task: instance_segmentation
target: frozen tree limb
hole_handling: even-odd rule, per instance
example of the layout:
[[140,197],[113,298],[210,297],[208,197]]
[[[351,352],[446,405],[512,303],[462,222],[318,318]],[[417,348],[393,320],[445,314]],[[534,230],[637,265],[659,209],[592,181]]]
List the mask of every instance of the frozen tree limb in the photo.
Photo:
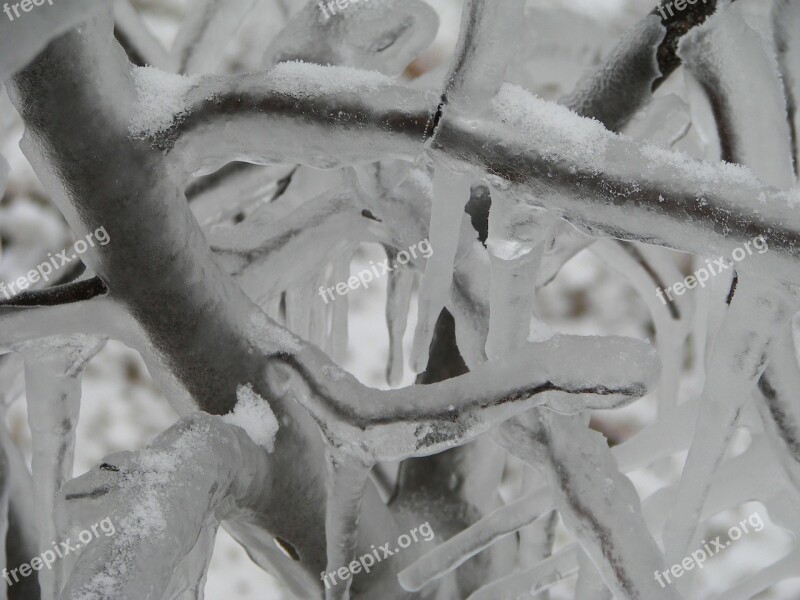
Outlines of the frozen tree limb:
[[[370,234],[370,226],[376,222],[362,215],[362,210],[352,202],[353,193],[343,190],[336,190],[310,200],[283,219],[272,218],[268,205],[235,227],[211,230],[208,243],[228,272],[233,275],[251,298],[273,297],[277,291],[291,287],[291,280],[308,278],[330,259],[335,249],[346,239],[350,242],[377,241],[375,236]],[[293,259],[293,272],[285,275],[280,266]],[[295,258],[305,254],[302,262]],[[310,254],[300,250],[314,250]]]
[[[99,296],[69,301],[74,298],[80,298],[83,293],[77,286],[69,285],[53,288],[46,290],[21,294],[13,299],[12,303],[0,303],[0,348],[9,349],[20,343],[39,338],[44,338],[60,334],[65,335],[84,333],[90,335],[106,336],[116,331],[115,320],[120,316],[118,306],[107,297]],[[79,286],[88,292],[89,286]]]
[[659,18],[652,13],[627,32],[600,68],[594,66],[581,80],[569,96],[561,99],[561,103],[583,116],[597,119],[612,131],[621,131],[639,109],[650,101],[654,82],[662,76],[658,61],[658,51],[667,31]]
[[[799,237],[790,225],[795,193],[766,188],[745,169],[728,165],[712,165],[691,160],[682,154],[631,141],[594,128],[591,134],[586,121],[566,111],[557,115],[561,126],[555,125],[552,104],[539,102],[523,91],[507,86],[488,115],[465,119],[453,114],[439,121],[429,152],[443,165],[461,171],[465,170],[478,180],[492,174],[522,200],[545,207],[595,235],[642,241],[700,254],[732,250],[736,245],[764,232],[773,251],[762,260],[775,261],[780,276],[796,280],[795,268],[786,261],[798,253]],[[328,82],[327,73],[346,79],[348,73],[337,68],[286,66],[276,75],[206,79],[187,94],[187,116],[170,131],[156,135],[153,142],[166,145],[192,170],[208,162],[221,162],[227,153],[223,144],[208,145],[203,141],[217,129],[212,123],[231,109],[237,117],[225,117],[225,127],[238,133],[237,155],[246,152],[254,162],[277,160],[277,149],[265,148],[263,140],[272,137],[305,140],[310,130],[329,131],[331,142],[327,148],[283,145],[281,150],[298,162],[328,168],[394,156],[413,158],[422,148],[418,145],[427,134],[435,107],[420,94],[375,80],[371,85],[373,104],[367,111],[356,110],[358,89],[364,91],[364,83],[354,79],[346,91],[337,92]],[[286,113],[281,117],[246,119],[261,107],[280,111],[287,93],[301,103],[302,123]],[[346,142],[323,118],[332,102],[334,111],[353,124]],[[555,144],[545,152],[522,133],[532,129]],[[290,75],[308,82],[305,92],[284,85]],[[378,109],[397,93],[401,113]],[[524,102],[524,113],[508,113],[509,107]],[[369,136],[369,156],[365,153],[362,136]],[[762,197],[767,203],[756,211],[753,203]],[[724,233],[715,223],[727,222]],[[694,218],[688,224],[684,217],[688,214]],[[582,201],[589,193],[593,202]],[[554,161],[556,156],[569,160]]]
[[604,439],[597,433],[584,434],[585,425],[580,417],[563,417],[544,411],[526,423],[519,419],[506,423],[495,435],[516,456],[533,464],[547,464],[548,477],[558,508],[567,528],[573,533],[598,570],[609,589],[619,598],[680,598],[675,590],[658,586],[651,573],[664,565],[663,557],[648,531],[640,510],[638,497],[630,481],[618,471]]
[[719,466],[744,403],[752,396],[752,392],[765,367],[768,349],[780,327],[785,327],[788,320],[788,306],[785,298],[771,289],[755,290],[756,286],[749,282],[751,286],[740,286],[727,313],[712,353],[693,441],[685,464],[679,489],[664,536],[664,543],[668,564],[672,564],[684,555],[691,542],[711,481],[711,476]]
[[[388,391],[366,397],[357,391],[354,379],[344,371],[327,369],[334,375],[324,378],[325,359],[311,346],[295,356],[276,356],[275,361],[282,364],[298,376],[297,389],[308,388],[295,398],[311,412],[331,444],[370,464],[376,460],[391,460],[403,457],[427,455],[454,445],[462,444],[495,425],[535,406],[547,405],[559,411],[574,413],[591,408],[607,408],[624,405],[642,396],[657,377],[658,369],[645,345],[632,339],[555,336],[546,342],[528,345],[502,364],[486,363],[457,378],[426,386],[424,396],[412,388]],[[558,392],[551,398],[538,397],[544,392]],[[618,353],[609,352],[609,343],[616,345]],[[619,361],[626,365],[621,374]]]
[[[749,166],[765,182],[780,189],[790,189],[795,182],[791,145],[791,133],[786,116],[786,101],[777,62],[774,57],[766,52],[760,35],[746,24],[740,13],[734,7],[721,11],[701,26],[694,29],[682,39],[679,52],[685,66],[709,101],[717,123],[723,160]],[[754,84],[761,92],[757,100],[749,92]],[[757,83],[751,78],[757,72],[761,78]],[[745,71],[750,75],[742,76]]]
[[443,103],[449,108],[468,113],[480,113],[499,90],[505,78],[505,71],[515,52],[515,47],[521,36],[524,23],[524,0],[500,0],[491,4],[478,0],[467,0],[463,3],[461,28],[451,69],[447,77],[442,97]]
[[781,76],[781,80],[786,100],[786,115],[791,137],[793,165],[797,172],[800,155],[800,143],[798,127],[798,102],[800,102],[800,42],[797,33],[800,22],[800,8],[796,3],[789,0],[775,0],[772,5],[772,20],[775,33],[775,39],[777,58]]
[[[83,598],[159,598],[173,577],[176,569],[198,543],[198,531],[255,504],[271,478],[263,449],[257,446],[244,431],[209,415],[196,413],[185,418],[160,436],[143,452],[110,455],[97,468],[65,485],[62,497],[69,520],[64,523],[65,530],[85,527],[109,517],[117,532],[112,536],[100,537],[82,550],[69,581],[59,597],[65,600]],[[148,578],[141,577],[140,572],[148,572]]]

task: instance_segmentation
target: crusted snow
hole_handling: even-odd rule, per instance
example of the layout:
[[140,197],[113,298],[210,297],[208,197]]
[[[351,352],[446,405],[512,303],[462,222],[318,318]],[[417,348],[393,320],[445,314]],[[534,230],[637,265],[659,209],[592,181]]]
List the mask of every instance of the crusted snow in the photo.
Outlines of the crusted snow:
[[269,354],[273,354],[277,352],[282,352],[292,354],[299,353],[302,347],[299,339],[287,330],[282,328],[273,322],[263,312],[257,311],[250,316],[249,323],[255,334],[256,342],[261,350]]
[[150,67],[138,67],[131,70],[137,94],[136,106],[129,122],[129,134],[135,138],[143,138],[152,136],[167,129],[186,112],[186,97],[190,89],[199,83],[200,78],[196,76],[187,76],[169,73]]
[[537,97],[520,87],[510,84],[504,84],[492,103],[492,112],[498,120],[529,140],[531,152],[551,161],[561,161],[588,166],[596,172],[602,172],[606,149],[610,141],[618,136],[608,130],[597,120],[577,116],[567,108]]
[[222,420],[228,424],[237,426],[244,430],[257,445],[264,447],[271,453],[274,449],[275,437],[279,428],[279,424],[267,401],[254,391],[253,386],[249,383],[245,385],[239,385],[237,389],[237,403],[232,413],[222,416]]

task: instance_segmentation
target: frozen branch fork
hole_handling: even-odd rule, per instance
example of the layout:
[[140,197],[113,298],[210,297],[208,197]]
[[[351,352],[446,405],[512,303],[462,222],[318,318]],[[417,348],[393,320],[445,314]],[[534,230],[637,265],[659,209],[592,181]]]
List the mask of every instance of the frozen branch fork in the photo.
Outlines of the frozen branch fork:
[[[541,14],[521,0],[465,0],[453,64],[434,86],[404,82],[399,73],[432,42],[439,19],[422,0],[385,0],[352,5],[328,28],[314,2],[298,5],[251,74],[213,75],[225,44],[258,2],[199,0],[169,52],[161,48],[126,1],[109,10],[69,12],[71,30],[36,16],[47,48],[21,47],[0,68],[25,130],[21,148],[76,239],[103,228],[111,242],[85,250],[86,273],[0,302],[0,348],[23,356],[33,445],[33,475],[0,459],[0,474],[26,482],[7,503],[0,475],[0,529],[29,494],[45,518],[25,547],[44,548],[52,537],[113,517],[119,533],[80,552],[75,561],[38,576],[43,598],[201,598],[217,528],[222,523],[255,561],[301,599],[497,599],[544,592],[576,572],[579,600],[684,598],[689,587],[660,585],[653,576],[680,562],[712,515],[754,499],[764,504],[776,526],[800,535],[800,405],[796,396],[800,378],[792,329],[800,280],[800,194],[796,186],[795,86],[800,79],[800,8],[787,1],[771,1],[775,54],[734,3],[702,2],[670,16],[646,15],[558,105],[507,79],[519,59],[514,50]],[[182,419],[141,450],[108,456],[88,473],[71,480],[81,376],[108,339],[120,340],[142,355],[154,380]],[[614,269],[644,301],[655,343],[629,337],[553,334],[535,307],[536,295],[585,247]],[[318,302],[316,290],[347,280],[359,243],[379,243],[386,251],[389,391],[369,387],[341,367],[347,351],[348,300]],[[770,251],[753,253],[700,293],[658,302],[655,290],[682,278],[669,249],[707,258],[732,255],[755,239]],[[613,451],[588,418],[647,398],[658,403],[658,417]],[[324,578],[424,522],[437,531],[436,548],[419,545],[331,587]],[[642,499],[626,473],[688,449],[681,479]],[[800,573],[793,553],[729,589],[730,598],[747,598]],[[418,300],[410,362],[418,383],[402,388],[403,344],[412,296]],[[688,339],[705,382],[698,398],[681,397]],[[685,102],[674,94],[653,96],[682,62],[689,83]],[[748,115],[748,76],[756,79],[770,110]],[[769,482],[757,490],[720,476],[734,461],[744,474]],[[729,458],[728,446],[738,427],[749,429],[753,442],[744,453]],[[700,161],[675,147],[693,127],[696,133]],[[555,510],[572,542],[554,554]],[[430,241],[431,255],[408,254],[420,240]],[[507,480],[511,472],[523,473],[512,493]],[[653,516],[669,496],[668,516]],[[386,464],[397,461],[399,473],[387,477]]]

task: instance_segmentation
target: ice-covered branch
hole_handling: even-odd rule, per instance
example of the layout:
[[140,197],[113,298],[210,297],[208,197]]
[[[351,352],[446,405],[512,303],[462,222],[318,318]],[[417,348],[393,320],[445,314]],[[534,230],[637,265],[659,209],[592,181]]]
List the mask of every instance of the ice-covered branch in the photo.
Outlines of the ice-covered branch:
[[796,172],[800,158],[800,145],[798,125],[798,109],[800,105],[800,40],[797,33],[800,28],[800,5],[790,0],[776,0],[772,6],[772,16],[777,54],[777,58],[786,99],[786,115],[791,134],[793,162]]
[[646,344],[629,338],[555,336],[544,343],[528,344],[503,364],[484,363],[465,375],[418,389],[414,387],[375,393],[362,390],[352,376],[330,365],[327,359],[311,346],[295,354],[277,355],[271,361],[284,365],[297,377],[296,390],[303,390],[295,398],[312,413],[331,443],[343,447],[364,460],[389,460],[411,456],[423,456],[467,441],[521,412],[537,406],[545,405],[562,412],[575,413],[591,408],[609,408],[624,405],[644,395],[659,375],[657,362]]
[[[209,527],[215,530],[220,520],[256,505],[270,478],[264,449],[256,445],[244,431],[209,415],[197,413],[184,419],[160,436],[144,451],[111,455],[90,472],[68,483],[61,492],[65,510],[64,531],[77,530],[110,519],[114,532],[98,538],[82,550],[69,580],[60,597],[64,599],[103,598],[156,598],[177,582],[173,581],[181,564],[199,557],[190,555],[198,542],[198,533]],[[206,545],[204,560],[209,560],[211,547]]]
[[491,99],[499,90],[505,78],[506,67],[514,55],[525,22],[524,13],[525,0],[499,0],[490,4],[481,0],[465,0],[462,9],[461,29],[451,68],[445,82],[443,101],[447,107],[464,112],[477,113],[483,110]]
[[563,521],[600,572],[606,585],[618,598],[678,599],[676,590],[659,586],[652,577],[652,573],[663,566],[663,558],[642,517],[638,496],[630,481],[618,471],[604,439],[600,434],[586,431],[581,417],[565,417],[544,411],[511,421],[498,430],[496,437],[515,455],[533,465],[547,464],[547,476]]
[[[732,250],[735,244],[765,233],[772,251],[764,260],[774,261],[780,277],[797,278],[793,257],[800,253],[800,233],[790,225],[797,192],[782,192],[765,186],[746,169],[725,164],[714,165],[689,159],[686,155],[617,136],[592,122],[511,86],[505,86],[493,101],[491,110],[478,117],[463,118],[454,113],[441,118],[430,151],[440,164],[507,187],[519,200],[544,206],[593,234],[638,240],[700,254]],[[285,160],[329,168],[372,161],[378,158],[417,156],[432,128],[436,99],[393,84],[379,76],[332,67],[283,64],[266,75],[203,79],[186,93],[179,113],[163,120],[164,127],[153,132],[152,142],[164,146],[191,171],[207,163],[216,164],[245,153],[254,163]],[[218,126],[224,126],[230,141],[218,140]],[[348,123],[348,131],[333,126],[335,122]],[[323,131],[328,142],[323,148],[318,142]],[[278,147],[263,140],[282,139]],[[363,94],[370,95],[369,105],[364,105]]]
[[[275,293],[291,287],[294,281],[308,279],[333,257],[337,248],[346,240],[352,243],[377,240],[369,228],[376,222],[362,215],[362,211],[353,201],[353,193],[345,190],[335,190],[311,199],[285,217],[275,216],[269,204],[235,227],[214,229],[209,234],[209,244],[221,263],[251,298],[272,297]],[[291,261],[294,269],[288,273],[281,267]]]
[[0,348],[9,349],[20,343],[35,339],[59,335],[84,334],[100,336],[108,336],[117,331],[119,308],[113,301],[106,297],[100,296],[74,302],[63,302],[62,290],[54,287],[46,290],[23,294],[13,299],[13,303],[0,305]]
[[[794,184],[795,179],[792,161],[791,134],[786,115],[786,100],[777,62],[772,54],[768,54],[759,33],[747,25],[737,6],[721,10],[711,19],[685,36],[681,42],[679,52],[686,69],[694,79],[693,83],[707,98],[717,126],[723,160],[749,166],[766,183],[781,189],[790,189]],[[757,99],[747,92],[755,85],[761,92]],[[753,79],[756,73],[760,78],[758,82]]]
[[451,538],[419,559],[400,573],[399,579],[404,588],[410,591],[417,591],[427,584],[457,568],[473,556],[486,548],[502,537],[510,534],[546,515],[554,507],[550,492],[544,490],[533,496],[527,496],[500,508]]

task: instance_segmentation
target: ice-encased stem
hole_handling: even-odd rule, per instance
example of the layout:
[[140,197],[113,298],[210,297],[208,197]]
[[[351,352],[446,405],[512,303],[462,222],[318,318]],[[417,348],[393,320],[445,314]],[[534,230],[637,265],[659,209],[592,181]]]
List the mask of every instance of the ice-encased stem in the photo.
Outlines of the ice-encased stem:
[[463,3],[461,26],[452,66],[446,80],[443,98],[447,105],[461,111],[475,113],[482,111],[504,82],[506,67],[513,57],[525,23],[524,0],[497,0],[489,4],[481,0],[467,0]]
[[780,293],[760,284],[759,280],[755,277],[741,281],[711,352],[708,370],[693,440],[684,468],[677,497],[665,529],[664,544],[668,564],[673,564],[685,555],[697,526],[705,499],[711,486],[712,476],[721,462],[739,415],[745,403],[751,399],[756,383],[764,370],[768,349],[780,327],[788,324],[787,303]]
[[550,491],[543,490],[533,496],[527,496],[500,508],[441,544],[420,558],[400,573],[399,580],[404,589],[411,591],[418,591],[433,581],[450,573],[472,557],[503,537],[512,533],[546,515],[554,506]]
[[619,598],[632,599],[640,598],[677,600],[680,596],[674,589],[662,589],[652,577],[652,573],[663,566],[663,557],[649,532],[641,511],[639,497],[630,481],[619,472],[605,440],[600,434],[588,430],[581,417],[566,417],[547,411],[538,411],[504,424],[496,437],[511,453],[532,464],[546,464],[548,479],[564,524],[575,537],[600,573],[606,586]]
[[[710,21],[688,33],[681,41],[679,54],[687,71],[697,82],[709,100],[718,129],[723,160],[749,166],[767,184],[783,189],[791,188],[795,180],[792,158],[791,132],[786,117],[786,101],[778,65],[773,55],[767,53],[759,33],[749,27],[736,6],[720,10]],[[757,97],[748,92],[754,88],[760,90]]]
[[[56,499],[61,488],[72,476],[75,441],[75,429],[78,423],[81,395],[81,375],[88,362],[105,345],[103,340],[82,337],[62,342],[29,342],[20,347],[25,360],[25,372],[28,421],[32,438],[32,466],[36,511],[39,516],[38,533],[40,550],[48,549],[57,538],[57,517],[59,510]],[[39,582],[45,597],[56,597],[63,584],[64,563],[56,563],[53,568],[40,571]]]
[[777,53],[777,58],[786,99],[787,118],[790,129],[792,142],[792,152],[794,167],[797,172],[800,156],[800,129],[798,125],[800,102],[800,34],[800,4],[791,0],[776,0],[772,6],[772,17]]

